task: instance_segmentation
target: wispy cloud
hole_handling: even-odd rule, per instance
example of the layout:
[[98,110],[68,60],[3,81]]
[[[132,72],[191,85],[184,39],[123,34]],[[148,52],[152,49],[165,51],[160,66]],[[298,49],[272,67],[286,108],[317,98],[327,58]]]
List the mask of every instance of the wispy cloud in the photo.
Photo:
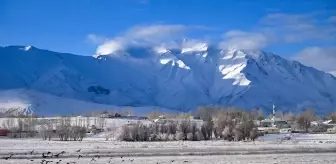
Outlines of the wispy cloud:
[[[111,39],[106,40],[104,43],[97,48],[96,54],[100,54],[102,55],[109,54],[115,51],[123,49],[133,45],[139,45],[150,46],[157,45],[165,41],[170,41],[179,38],[183,37],[183,35],[191,31],[196,30],[204,30],[208,27],[201,26],[197,26],[175,25],[150,25],[142,26],[136,26],[129,29],[125,32]],[[94,36],[93,39],[97,39]]]
[[220,48],[228,48],[247,49],[260,49],[265,47],[268,43],[268,39],[264,34],[255,32],[248,32],[237,30],[231,30],[233,31],[229,31],[224,34],[223,35],[223,41],[220,42],[219,45]]
[[313,40],[318,41],[335,41],[336,39],[335,34],[336,36],[336,31],[335,24],[322,19],[318,17],[322,13],[306,14],[294,14],[277,13],[273,14],[270,14],[260,20],[260,27],[261,31],[273,38],[275,43],[295,43],[309,41]]
[[[280,13],[277,10],[261,18],[251,30],[247,30],[233,29],[228,31],[224,31],[220,37],[220,41],[216,38],[218,44],[220,48],[256,49],[260,49],[265,48],[270,45],[282,46],[288,44],[307,43],[311,44],[318,43],[330,43],[336,41],[336,25],[335,16],[330,16],[330,11],[317,12],[306,14],[296,14]],[[150,25],[140,25],[132,27],[121,33],[111,38],[108,38],[93,34],[87,36],[91,42],[99,45],[96,51],[97,54],[109,54],[115,51],[123,49],[133,45],[156,46],[165,42],[178,39],[187,38],[189,33],[195,31],[200,32],[206,36],[205,30],[206,31],[210,29],[208,27],[200,26],[189,26],[181,24],[154,24]]]
[[269,45],[294,44],[298,43],[315,42],[329,42],[336,41],[336,22],[333,22],[334,18],[335,17],[325,18],[325,14],[330,12],[327,11],[323,12],[316,12],[309,14],[298,14],[276,13],[269,14],[262,18],[260,20],[255,27],[254,27],[249,31],[243,31],[235,29],[228,31],[223,34],[222,40],[219,45],[224,48],[231,47],[241,48],[246,49],[258,49],[267,47]]
[[300,62],[306,65],[311,66],[320,70],[331,73],[336,73],[336,47],[307,47],[293,56],[292,59]]

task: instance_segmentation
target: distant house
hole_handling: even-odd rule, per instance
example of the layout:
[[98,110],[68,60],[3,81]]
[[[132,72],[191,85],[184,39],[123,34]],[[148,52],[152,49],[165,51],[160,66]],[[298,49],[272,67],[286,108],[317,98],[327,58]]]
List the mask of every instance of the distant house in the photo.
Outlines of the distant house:
[[283,128],[287,128],[288,126],[288,125],[287,121],[281,118],[277,118],[273,117],[272,119],[265,119],[260,122],[260,126],[263,127],[272,127]]
[[330,120],[326,120],[328,121],[324,121],[323,124],[326,125],[336,127],[336,121]]
[[116,118],[125,119],[140,120],[146,120],[149,118],[142,116],[123,116],[117,113],[113,115],[111,114],[103,113],[105,114],[100,115],[100,118]]
[[178,118],[166,118],[162,115],[160,116],[156,119],[153,120],[153,122],[158,123],[178,123],[184,121],[190,121],[191,123],[195,123],[199,126],[201,126],[203,124],[203,120],[199,119],[196,119],[192,116],[188,118],[190,119]]
[[256,128],[259,129],[257,130],[266,134],[273,134],[280,133],[280,129],[276,127],[260,127]]

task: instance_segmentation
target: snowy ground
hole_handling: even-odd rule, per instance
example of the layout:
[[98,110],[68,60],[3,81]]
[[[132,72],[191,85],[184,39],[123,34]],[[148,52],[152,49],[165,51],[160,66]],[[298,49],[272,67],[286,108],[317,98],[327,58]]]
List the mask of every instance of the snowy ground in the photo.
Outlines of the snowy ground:
[[[49,161],[54,161],[50,163],[70,163],[75,162],[78,164],[87,164],[85,163],[94,164],[104,164],[111,163],[117,164],[121,163],[126,164],[184,164],[188,163],[197,164],[336,164],[336,157],[334,153],[325,153],[321,154],[275,154],[253,155],[242,155],[220,156],[170,156],[144,157],[132,157],[114,158],[106,157],[97,158],[93,162],[91,158],[83,158],[79,159],[75,158],[57,159],[46,159]],[[34,164],[41,163],[41,159],[33,159],[33,161],[25,159],[19,160],[15,159],[15,160],[0,161],[4,164],[14,164],[21,163]]]
[[[132,142],[106,141],[102,138],[87,138],[81,142],[43,141],[39,139],[0,139],[0,157],[5,157],[14,154],[10,160],[0,159],[0,164],[15,163],[41,163],[42,159],[42,153],[46,154],[50,152],[49,157],[64,151],[58,158],[54,156],[46,159],[55,163],[62,159],[61,163],[75,162],[80,163],[109,163],[135,163],[139,164],[152,163],[210,163],[214,164],[221,163],[240,163],[244,164],[249,163],[279,163],[284,164],[288,163],[301,164],[311,163],[328,164],[336,163],[336,135],[297,135],[293,141],[285,141],[280,144],[276,136],[266,136],[255,142],[228,142],[221,140],[192,142],[188,141],[178,142],[180,141],[168,142]],[[79,154],[83,157],[78,159]],[[101,158],[94,157],[97,155]],[[94,161],[90,162],[93,157]]]

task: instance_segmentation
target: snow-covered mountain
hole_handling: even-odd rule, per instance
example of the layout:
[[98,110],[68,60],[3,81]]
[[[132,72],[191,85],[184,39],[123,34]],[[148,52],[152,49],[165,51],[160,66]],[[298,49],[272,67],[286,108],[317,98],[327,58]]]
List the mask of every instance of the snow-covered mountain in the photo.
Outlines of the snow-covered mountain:
[[[181,111],[188,111],[204,105],[211,105],[234,106],[245,109],[262,108],[269,111],[273,103],[281,110],[290,110],[295,111],[310,107],[322,114],[335,110],[336,100],[336,78],[330,74],[303,65],[298,62],[287,60],[274,54],[261,51],[246,51],[234,49],[224,50],[209,46],[203,42],[193,44],[182,44],[174,48],[156,47],[132,47],[106,55],[84,56],[42,50],[34,47],[14,46],[0,47],[0,105],[4,106],[12,100],[16,102],[20,101],[16,94],[1,94],[9,92],[36,92],[35,97],[27,96],[19,104],[27,104],[37,112],[42,111],[54,110],[57,108],[47,109],[37,105],[43,98],[45,94],[64,99],[70,99],[75,101],[65,101],[77,112],[84,105],[76,106],[71,103],[85,103],[103,104],[107,106],[92,106],[92,108],[100,108],[112,106],[150,107],[154,106]],[[48,106],[58,106],[57,101],[48,101]],[[61,113],[67,112],[71,113],[71,109],[65,109]],[[50,111],[50,113],[57,113],[57,111]],[[63,104],[61,108],[68,105]]]

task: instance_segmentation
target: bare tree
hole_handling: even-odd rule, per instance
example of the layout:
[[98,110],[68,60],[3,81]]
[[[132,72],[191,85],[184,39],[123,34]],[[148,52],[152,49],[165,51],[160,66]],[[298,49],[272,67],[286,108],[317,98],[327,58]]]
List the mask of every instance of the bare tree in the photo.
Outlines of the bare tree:
[[233,127],[229,126],[226,126],[223,132],[222,131],[222,135],[224,139],[225,140],[232,141],[233,139],[233,131],[232,133]]
[[43,140],[51,140],[51,139],[53,136],[53,126],[50,120],[39,120],[36,124],[39,126],[38,131],[39,129],[39,133]]
[[206,141],[207,140],[208,140],[212,138],[212,134],[214,130],[214,125],[213,121],[204,121],[201,127],[201,131],[202,135]]
[[118,128],[115,123],[115,122],[112,123],[108,124],[108,126],[106,126],[104,130],[105,134],[105,138],[107,142],[110,138],[112,138],[113,141],[115,139],[115,135],[118,129]]
[[69,129],[69,136],[70,140],[72,138],[73,141],[82,141],[85,136],[86,132],[86,128],[78,126],[71,126],[67,129]]
[[232,113],[228,112],[221,112],[217,114],[216,126],[215,131],[217,132],[215,132],[217,136],[221,138],[222,137],[222,133],[224,130],[226,126],[233,126],[234,124],[233,119],[234,121],[233,115],[232,117]]
[[61,141],[68,141],[70,139],[71,135],[71,123],[70,125],[71,121],[70,118],[66,117],[64,117],[59,119],[57,124],[59,124],[56,127],[56,132],[58,136]]
[[131,129],[128,125],[124,125],[123,127],[122,125],[122,131],[119,136],[119,138],[118,136],[119,140],[126,141],[132,141],[131,133]]
[[244,139],[243,130],[238,127],[237,127],[233,129],[234,139],[236,141],[240,141]]
[[184,139],[182,140],[186,140],[187,138],[187,134],[189,133],[190,127],[190,121],[184,120],[180,122],[179,127],[179,131],[183,133]]
[[175,135],[177,131],[177,124],[174,122],[170,122],[166,124],[167,128],[167,133],[170,134],[174,134]]
[[311,124],[311,122],[315,120],[316,119],[316,115],[314,111],[312,110],[307,110],[302,113],[298,115],[297,114],[296,120],[299,126],[307,133],[309,128],[310,128]]
[[140,123],[136,124],[128,125],[124,125],[122,128],[122,132],[119,137],[120,140],[127,141],[146,141],[153,140],[157,138],[157,135],[155,135],[155,137],[148,132],[150,131],[149,128],[147,126]]

